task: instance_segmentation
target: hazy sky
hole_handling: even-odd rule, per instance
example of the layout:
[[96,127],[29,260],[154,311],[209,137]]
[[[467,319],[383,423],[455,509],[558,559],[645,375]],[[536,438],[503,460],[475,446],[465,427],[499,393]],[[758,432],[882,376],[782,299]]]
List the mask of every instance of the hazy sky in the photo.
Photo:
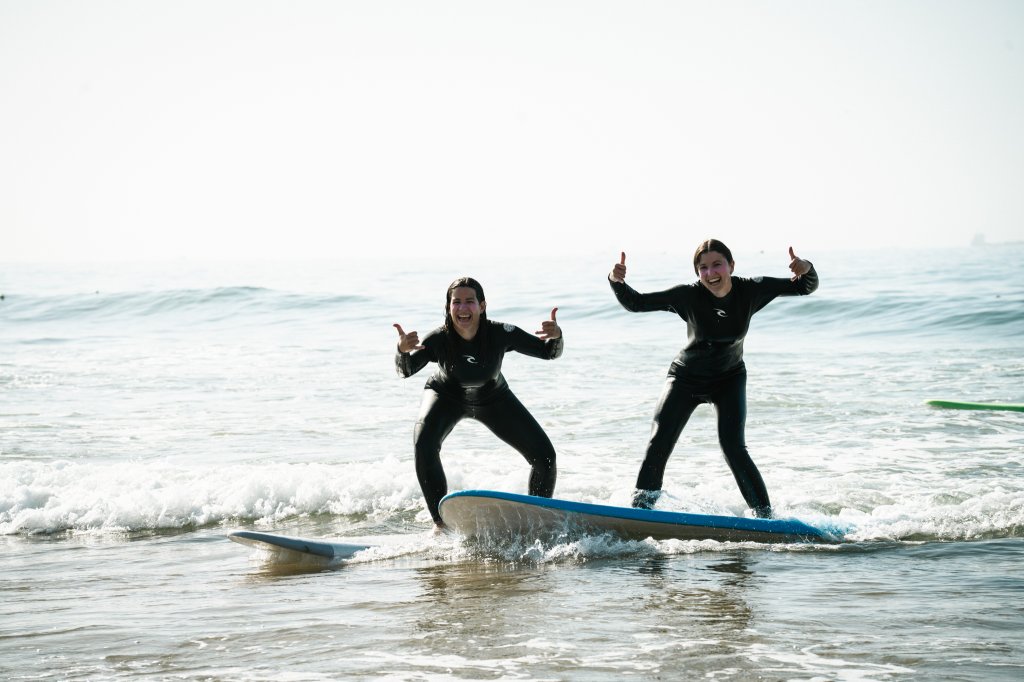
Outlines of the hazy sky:
[[717,235],[735,248],[798,248],[798,253],[847,248],[967,245],[979,231],[991,242],[1024,239],[1024,2],[983,0],[771,1],[387,1],[98,1],[0,0],[0,261],[98,259],[302,257],[355,258],[385,255],[559,254],[678,249],[687,255],[701,238]]

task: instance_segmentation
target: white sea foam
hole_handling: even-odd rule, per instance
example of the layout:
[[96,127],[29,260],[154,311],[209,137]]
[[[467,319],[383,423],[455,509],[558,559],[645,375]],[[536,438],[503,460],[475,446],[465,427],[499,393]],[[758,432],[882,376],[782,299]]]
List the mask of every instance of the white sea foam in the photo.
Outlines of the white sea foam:
[[[195,528],[230,522],[272,525],[302,516],[331,515],[387,521],[412,514],[422,522],[428,521],[410,458],[385,457],[380,462],[241,464],[222,466],[184,466],[170,462],[94,463],[64,460],[48,462],[0,461],[0,534],[76,532],[111,532]],[[950,540],[1019,536],[1024,533],[1024,491],[1010,487],[992,489],[980,482],[964,484],[950,495],[904,482],[883,487],[876,485],[848,486],[846,494],[822,485],[824,495],[788,494],[785,485],[775,494],[777,516],[798,518],[813,525],[844,535],[847,540],[941,539]],[[471,451],[452,458],[448,465],[450,489],[481,488],[524,492],[528,467],[513,453],[491,454]],[[689,486],[679,480],[660,501],[659,508],[700,513],[748,515],[722,463],[712,482]],[[605,504],[628,504],[628,486],[610,486],[598,474],[565,476],[558,495],[563,498]],[[601,556],[601,544],[584,547],[563,547],[558,552]],[[805,476],[804,482],[812,488],[823,481]]]

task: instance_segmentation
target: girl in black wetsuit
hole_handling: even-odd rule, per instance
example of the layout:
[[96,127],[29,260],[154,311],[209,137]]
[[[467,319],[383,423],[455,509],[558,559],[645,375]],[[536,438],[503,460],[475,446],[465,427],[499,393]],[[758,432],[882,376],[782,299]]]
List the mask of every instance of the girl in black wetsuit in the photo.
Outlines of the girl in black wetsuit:
[[745,444],[746,391],[746,371],[743,359],[743,341],[753,315],[778,296],[807,295],[818,289],[818,276],[811,263],[796,256],[789,247],[791,279],[760,277],[751,279],[732,277],[735,264],[730,251],[722,242],[712,239],[701,243],[694,255],[694,269],[700,281],[655,293],[641,294],[625,283],[625,252],[609,274],[609,281],[619,303],[630,312],[666,311],[678,314],[687,324],[688,342],[671,364],[666,383],[655,412],[651,436],[637,481],[633,507],[652,508],[659,496],[668,459],[686,423],[697,405],[708,402],[716,407],[720,445],[745,500],[757,516],[767,518],[771,516],[771,505],[763,479],[750,457]]
[[439,500],[447,493],[447,484],[440,458],[440,446],[457,422],[466,417],[475,418],[525,457],[532,467],[529,483],[529,494],[551,498],[554,491],[556,476],[555,450],[541,427],[511,391],[500,371],[504,354],[511,350],[542,359],[557,359],[563,351],[562,333],[556,321],[556,308],[551,310],[551,319],[542,323],[542,330],[532,335],[513,325],[487,321],[484,291],[476,280],[464,276],[448,287],[444,325],[428,333],[421,342],[416,331],[406,334],[398,323],[399,340],[395,360],[397,370],[404,378],[413,375],[430,362],[437,362],[438,368],[426,383],[419,417],[414,430],[416,470],[427,507],[436,525],[444,526],[438,511]]

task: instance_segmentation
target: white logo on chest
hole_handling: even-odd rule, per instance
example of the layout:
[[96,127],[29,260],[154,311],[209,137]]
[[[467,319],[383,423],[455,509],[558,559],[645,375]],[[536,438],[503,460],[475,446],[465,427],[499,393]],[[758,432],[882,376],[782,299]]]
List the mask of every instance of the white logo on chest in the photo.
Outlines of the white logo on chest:
[[724,310],[717,308],[713,308],[718,317],[723,318],[724,318],[728,317],[727,312]]
[[463,355],[464,359],[470,364],[478,364],[477,360],[474,356],[470,355]]

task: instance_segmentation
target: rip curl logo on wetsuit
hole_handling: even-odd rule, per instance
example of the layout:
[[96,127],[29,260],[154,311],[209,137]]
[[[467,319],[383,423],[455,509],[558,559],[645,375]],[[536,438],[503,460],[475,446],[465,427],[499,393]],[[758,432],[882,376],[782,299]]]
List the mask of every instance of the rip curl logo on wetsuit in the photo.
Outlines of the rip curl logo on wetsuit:
[[474,356],[470,355],[463,355],[464,359],[470,364],[474,365],[479,364],[477,359]]
[[727,312],[721,309],[717,308],[713,308],[718,317],[723,318],[724,318],[728,317]]

